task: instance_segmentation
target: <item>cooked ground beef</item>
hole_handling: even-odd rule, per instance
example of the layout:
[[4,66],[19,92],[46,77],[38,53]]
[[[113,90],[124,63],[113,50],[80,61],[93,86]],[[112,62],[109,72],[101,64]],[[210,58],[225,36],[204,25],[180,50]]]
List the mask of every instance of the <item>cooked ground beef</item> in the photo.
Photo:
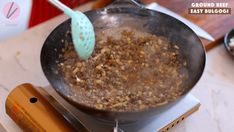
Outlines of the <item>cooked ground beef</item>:
[[69,84],[76,94],[77,101],[81,104],[98,109],[112,111],[139,111],[155,107],[164,104],[181,96],[185,91],[183,83],[188,77],[186,61],[181,57],[179,45],[170,43],[166,38],[148,34],[140,34],[136,31],[130,30],[125,30],[120,33],[119,38],[115,38],[110,36],[105,39],[101,33],[97,35],[95,49],[91,57],[87,61],[80,60],[76,53],[72,44],[65,42],[66,43],[60,58],[63,62],[58,63],[59,67],[63,74],[65,79]]

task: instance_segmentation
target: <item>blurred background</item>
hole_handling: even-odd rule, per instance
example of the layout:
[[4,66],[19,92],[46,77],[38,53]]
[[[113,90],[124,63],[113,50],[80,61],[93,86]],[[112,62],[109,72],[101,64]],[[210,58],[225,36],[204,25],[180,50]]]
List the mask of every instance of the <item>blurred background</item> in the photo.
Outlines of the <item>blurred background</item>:
[[[57,9],[47,2],[47,0],[0,0],[0,30],[1,28],[0,37],[0,41],[2,41],[28,29],[34,26],[54,17],[62,13],[62,12]],[[87,2],[92,0],[60,0],[64,3],[70,7],[74,8]],[[96,1],[96,5],[101,4],[107,3],[111,0],[98,0],[100,1]]]

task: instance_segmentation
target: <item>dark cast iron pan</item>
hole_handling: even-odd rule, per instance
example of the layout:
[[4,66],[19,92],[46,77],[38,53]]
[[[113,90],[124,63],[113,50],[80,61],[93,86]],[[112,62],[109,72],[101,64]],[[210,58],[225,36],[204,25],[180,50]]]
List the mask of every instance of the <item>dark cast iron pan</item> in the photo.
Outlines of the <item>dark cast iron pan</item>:
[[163,36],[173,43],[176,43],[180,45],[180,53],[183,58],[187,60],[189,75],[189,79],[185,82],[183,82],[187,85],[183,88],[187,91],[179,98],[162,106],[143,111],[137,112],[119,112],[107,111],[99,110],[82,105],[78,103],[75,93],[65,80],[63,75],[59,71],[56,61],[60,60],[59,59],[59,55],[65,44],[60,41],[63,39],[68,41],[72,41],[70,37],[66,37],[66,32],[70,30],[70,19],[65,21],[61,24],[49,35],[44,44],[41,53],[41,65],[44,73],[46,77],[54,89],[65,99],[77,108],[87,114],[97,118],[105,120],[112,121],[118,120],[120,122],[136,121],[157,115],[173,106],[189,92],[199,80],[203,72],[205,65],[205,61],[206,57],[204,48],[200,40],[194,32],[187,26],[178,20],[172,17],[159,12],[154,11],[143,8],[142,6],[135,1],[131,0],[117,0],[106,8],[85,12],[85,13],[93,23],[96,32],[112,28],[114,30],[119,27],[125,26],[145,32],[151,33],[159,36]]

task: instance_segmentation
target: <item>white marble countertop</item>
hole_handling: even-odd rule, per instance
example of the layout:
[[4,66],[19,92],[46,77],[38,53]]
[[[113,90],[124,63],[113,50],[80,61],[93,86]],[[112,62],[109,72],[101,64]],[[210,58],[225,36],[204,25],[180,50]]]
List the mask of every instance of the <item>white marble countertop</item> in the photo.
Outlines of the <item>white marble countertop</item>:
[[[234,93],[234,59],[228,55],[222,44],[207,53],[207,63],[205,71],[200,81],[194,88],[191,93],[201,101],[201,106],[199,111],[195,113],[172,129],[172,131],[187,132],[221,132],[234,131],[234,105],[233,101]],[[59,24],[67,18],[66,16],[62,15],[37,26],[15,37],[0,43],[0,126],[2,125],[8,132],[17,132],[22,130],[9,118],[5,112],[5,100],[10,90],[19,84],[27,82],[41,86],[46,86],[49,84],[43,74],[40,64],[40,51],[44,41],[50,32]],[[83,11],[89,9],[90,5],[86,5],[80,8]]]

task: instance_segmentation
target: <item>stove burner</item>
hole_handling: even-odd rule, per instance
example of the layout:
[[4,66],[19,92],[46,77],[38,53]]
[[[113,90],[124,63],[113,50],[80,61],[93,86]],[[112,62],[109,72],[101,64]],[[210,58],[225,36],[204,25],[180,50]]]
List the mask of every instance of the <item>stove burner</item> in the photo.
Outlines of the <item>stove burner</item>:
[[200,104],[199,101],[193,95],[189,94],[176,104],[170,109],[155,117],[152,117],[149,119],[139,121],[124,123],[120,123],[117,121],[110,121],[94,118],[82,112],[71,105],[60,96],[51,88],[46,88],[45,90],[52,96],[68,110],[72,115],[76,116],[75,118],[79,119],[90,131],[95,132],[126,132],[153,132],[157,131],[162,132],[168,131],[171,127],[173,127],[190,115],[199,109]]

